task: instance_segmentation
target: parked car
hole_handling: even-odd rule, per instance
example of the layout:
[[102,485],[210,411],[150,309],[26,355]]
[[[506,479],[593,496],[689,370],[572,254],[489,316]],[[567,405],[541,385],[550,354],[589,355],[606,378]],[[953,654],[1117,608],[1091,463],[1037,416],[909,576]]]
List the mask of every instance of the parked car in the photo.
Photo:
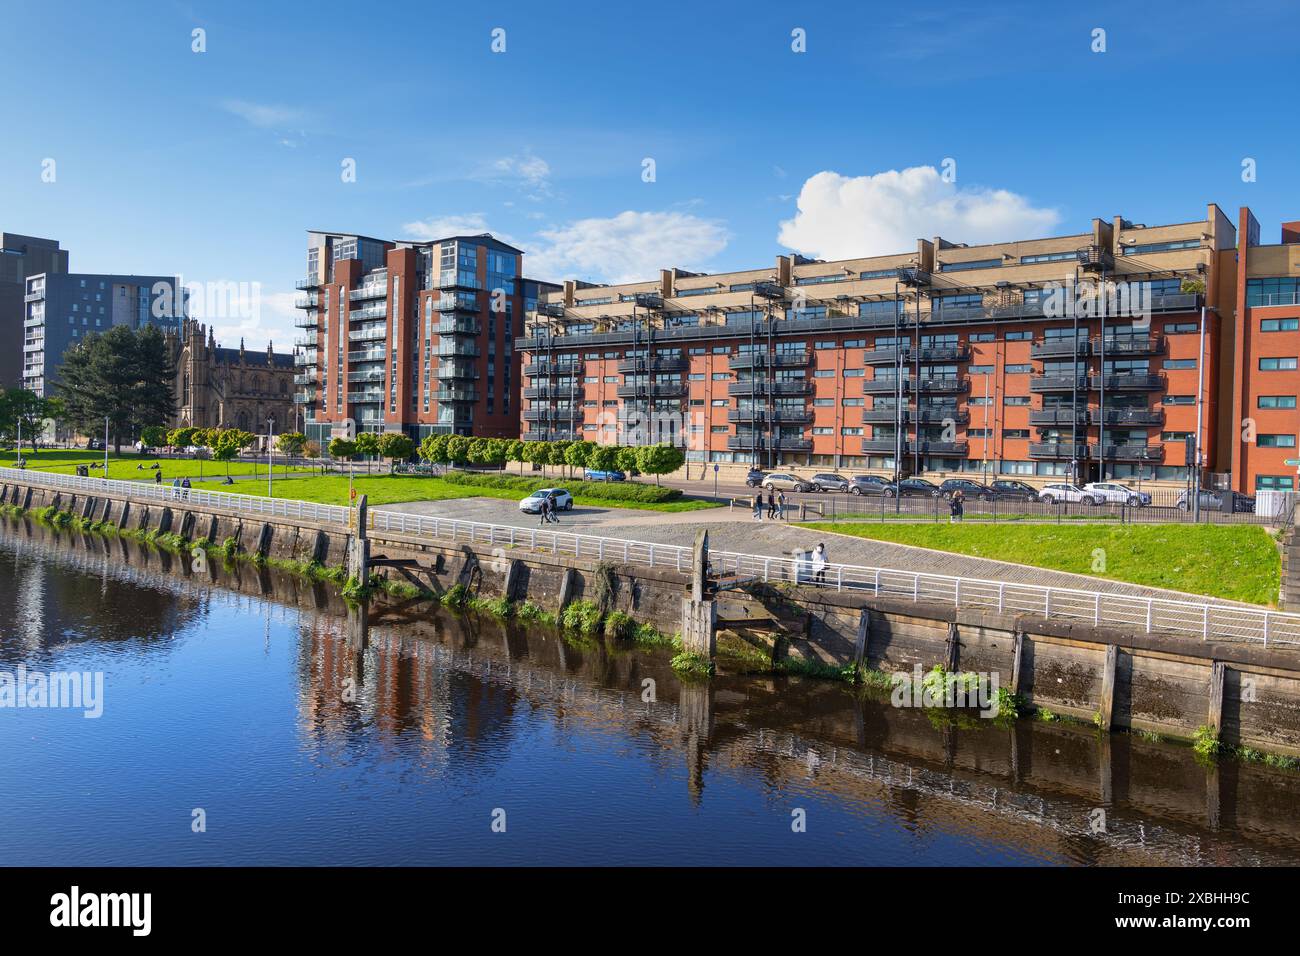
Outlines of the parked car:
[[[1223,496],[1224,492],[1202,489],[1199,493],[1200,509],[1205,510],[1215,510],[1222,511],[1224,503]],[[1232,490],[1232,497],[1231,508],[1234,513],[1254,513],[1256,508],[1256,498]],[[1191,497],[1185,489],[1179,496],[1176,503],[1177,509],[1185,511],[1190,510]]]
[[761,484],[764,489],[800,492],[805,492],[812,489],[811,481],[792,473],[768,473],[762,480]]
[[848,490],[851,495],[883,495],[885,488],[892,484],[887,480],[879,475],[855,475],[850,479]]
[[104,443],[102,439],[93,438],[88,441],[87,449],[93,451],[100,451],[104,450]]
[[626,476],[623,471],[615,470],[604,471],[598,470],[586,469],[584,475],[585,480],[590,481],[622,481],[626,480]]
[[746,485],[753,488],[758,487],[763,483],[766,473],[757,469],[751,468],[748,472],[746,478]]
[[1045,486],[1039,494],[1039,500],[1049,505],[1060,502],[1067,503],[1080,503],[1093,506],[1101,504],[1101,497],[1085,491],[1078,487],[1068,483],[1056,483]]
[[960,478],[946,480],[939,485],[940,496],[946,499],[951,499],[956,491],[961,491],[966,499],[976,499],[986,501],[991,501],[995,495],[989,487],[973,480]]
[[1023,482],[1014,480],[1000,479],[990,483],[990,489],[997,500],[1039,501],[1039,490]]
[[842,476],[832,473],[819,473],[813,475],[811,481],[812,490],[817,492],[828,491],[847,492],[849,488],[849,481]]
[[1141,492],[1118,483],[1110,482],[1091,482],[1083,486],[1083,491],[1092,495],[1105,503],[1125,504],[1131,507],[1136,507],[1150,505],[1152,500],[1151,495],[1145,492]]
[[518,506],[520,511],[527,514],[536,514],[540,512],[542,500],[550,498],[553,506],[558,510],[568,511],[572,509],[574,505],[573,498],[567,490],[556,488],[548,488],[535,491],[520,501]]
[[885,497],[892,498],[898,496],[905,497],[918,497],[935,498],[940,496],[939,487],[926,479],[918,478],[906,478],[897,484],[889,483],[882,492]]

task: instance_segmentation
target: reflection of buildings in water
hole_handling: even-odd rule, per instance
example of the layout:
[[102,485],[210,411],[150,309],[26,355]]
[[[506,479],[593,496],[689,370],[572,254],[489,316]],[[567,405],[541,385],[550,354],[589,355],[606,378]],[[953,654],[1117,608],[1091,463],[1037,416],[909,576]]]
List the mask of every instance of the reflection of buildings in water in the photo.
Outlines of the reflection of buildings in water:
[[109,646],[123,642],[165,642],[208,611],[208,597],[180,581],[147,569],[147,563],[161,554],[134,542],[66,531],[58,533],[31,519],[0,519],[0,577],[14,581],[13,588],[0,588],[0,646],[12,639],[18,643],[14,649],[24,654],[92,641]]

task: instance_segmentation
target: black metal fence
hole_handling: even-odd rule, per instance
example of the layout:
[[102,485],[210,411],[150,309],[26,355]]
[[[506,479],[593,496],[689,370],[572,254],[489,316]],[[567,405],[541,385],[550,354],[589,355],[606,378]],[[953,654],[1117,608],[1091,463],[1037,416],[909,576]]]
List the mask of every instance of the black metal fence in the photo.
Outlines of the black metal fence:
[[1225,492],[1203,492],[1198,515],[1187,493],[1166,489],[1142,492],[1137,504],[1130,497],[1122,500],[1029,500],[964,498],[959,513],[954,512],[952,500],[942,497],[916,497],[856,496],[839,493],[787,495],[787,520],[864,520],[922,522],[1118,523],[1245,523],[1284,528],[1289,527],[1299,494],[1284,492],[1263,494],[1250,498]]

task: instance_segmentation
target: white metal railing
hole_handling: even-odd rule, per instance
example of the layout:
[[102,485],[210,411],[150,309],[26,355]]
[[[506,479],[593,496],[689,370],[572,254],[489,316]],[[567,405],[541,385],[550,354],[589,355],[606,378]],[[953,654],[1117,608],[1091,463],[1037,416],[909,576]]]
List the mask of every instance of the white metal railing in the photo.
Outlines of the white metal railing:
[[[782,557],[709,550],[709,571],[714,576],[736,576],[767,582],[789,582],[895,598],[1034,615],[1143,632],[1166,632],[1210,640],[1300,646],[1300,615],[1228,603],[1186,601],[915,572],[880,567],[828,564],[817,573],[808,557]],[[690,547],[571,533],[541,528],[521,528],[371,509],[368,522],[370,529],[503,548],[524,548],[594,560],[684,572],[692,567]],[[349,527],[350,507],[172,487],[153,483],[82,477],[0,467],[0,480],[89,493],[109,491],[174,504],[179,500],[241,514],[306,519]]]
[[147,481],[128,481],[70,475],[24,469],[0,468],[0,480],[88,494],[101,493],[115,493],[167,504],[187,503],[224,510],[243,515],[304,519],[347,526],[350,508],[283,498],[270,498],[194,489],[175,488],[168,483],[154,483]]

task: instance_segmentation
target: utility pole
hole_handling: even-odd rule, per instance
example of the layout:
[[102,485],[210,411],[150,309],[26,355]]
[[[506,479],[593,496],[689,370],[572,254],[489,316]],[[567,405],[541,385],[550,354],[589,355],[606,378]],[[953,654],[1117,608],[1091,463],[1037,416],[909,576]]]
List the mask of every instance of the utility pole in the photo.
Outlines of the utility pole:
[[267,434],[268,464],[268,498],[273,497],[273,455],[272,434],[274,421],[274,417],[272,416],[267,419],[268,430]]

